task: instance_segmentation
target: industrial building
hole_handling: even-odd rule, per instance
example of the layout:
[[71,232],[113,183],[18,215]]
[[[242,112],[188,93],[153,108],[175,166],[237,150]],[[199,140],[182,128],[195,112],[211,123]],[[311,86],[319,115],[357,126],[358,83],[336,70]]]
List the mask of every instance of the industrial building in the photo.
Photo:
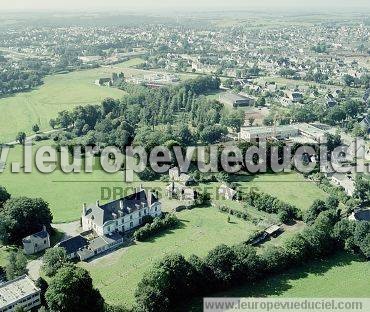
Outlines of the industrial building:
[[9,281],[0,285],[0,312],[10,312],[14,311],[18,308],[22,308],[25,312],[35,308],[39,307],[41,305],[40,290],[36,287],[34,283],[26,274],[11,281]]

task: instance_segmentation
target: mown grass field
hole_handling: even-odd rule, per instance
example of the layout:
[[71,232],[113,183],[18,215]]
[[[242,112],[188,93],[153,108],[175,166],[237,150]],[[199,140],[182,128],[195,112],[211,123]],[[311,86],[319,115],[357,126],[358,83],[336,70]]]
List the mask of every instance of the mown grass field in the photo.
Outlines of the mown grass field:
[[152,265],[155,261],[161,259],[164,255],[174,253],[180,253],[187,257],[194,254],[204,257],[209,250],[222,243],[232,245],[246,240],[256,227],[251,223],[232,217],[230,223],[227,222],[227,216],[219,212],[215,208],[209,207],[207,208],[198,208],[181,212],[178,215],[182,222],[182,226],[175,230],[165,232],[163,235],[158,236],[147,242],[139,242],[127,248],[123,248],[111,254],[88,263],[81,263],[80,265],[87,269],[93,278],[94,284],[100,291],[107,302],[113,304],[124,304],[130,307],[134,302],[134,292],[138,283],[145,273]]
[[[129,192],[140,184],[149,188],[159,188],[161,195],[165,193],[166,182],[141,182],[136,177],[135,182],[129,183],[124,182],[124,178],[122,172],[111,174],[98,169],[99,159],[95,159],[97,165],[92,173],[83,173],[65,174],[60,169],[48,174],[40,173],[35,167],[32,173],[11,173],[11,162],[22,162],[23,149],[19,144],[10,150],[6,167],[3,173],[0,173],[0,184],[6,187],[13,196],[41,197],[49,203],[54,216],[54,222],[59,223],[74,221],[80,218],[82,203],[92,203],[101,198],[102,188],[123,188]],[[314,183],[307,181],[301,176],[294,172],[283,174],[264,174],[253,176],[235,176],[235,182],[246,191],[252,190],[265,192],[275,196],[282,200],[295,205],[302,210],[307,210],[315,199],[323,199],[328,195],[319,189]],[[200,189],[211,193],[217,204],[217,190],[220,183],[211,183],[204,185],[200,185]],[[40,146],[54,144],[50,141],[36,142],[33,147],[34,153]],[[224,203],[232,207],[243,209],[243,204],[231,201],[225,201]],[[176,206],[176,202],[165,200],[166,206],[172,208]]]
[[19,93],[12,96],[4,97],[0,98],[0,142],[9,142],[14,141],[17,133],[24,130],[28,135],[32,133],[32,125],[37,124],[44,130],[50,129],[49,122],[50,119],[56,117],[58,112],[64,110],[70,110],[74,107],[79,105],[98,104],[105,98],[109,97],[116,98],[121,98],[125,93],[118,89],[106,87],[101,87],[94,84],[94,81],[102,77],[110,77],[113,72],[125,71],[130,67],[143,61],[140,59],[133,59],[126,62],[115,65],[115,67],[103,67],[95,69],[77,71],[65,74],[59,74],[46,77],[43,85],[29,92]]
[[[226,292],[217,293],[212,296],[217,297],[273,297],[296,298],[370,298],[370,264],[363,259],[346,253],[340,253],[327,260],[321,261],[317,261],[299,268],[292,269],[283,274],[269,278],[254,285],[247,285],[236,288]],[[202,311],[201,306],[202,299],[196,299],[183,311]]]

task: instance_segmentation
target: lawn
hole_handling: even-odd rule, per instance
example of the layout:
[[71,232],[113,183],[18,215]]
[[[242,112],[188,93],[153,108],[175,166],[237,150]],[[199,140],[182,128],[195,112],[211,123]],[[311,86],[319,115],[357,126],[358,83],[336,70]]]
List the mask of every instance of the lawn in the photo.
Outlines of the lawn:
[[[321,261],[317,261],[299,268],[293,269],[281,275],[267,279],[252,286],[242,286],[226,292],[219,293],[212,295],[215,297],[274,297],[297,298],[370,298],[370,264],[361,258],[348,254],[340,253],[327,260]],[[201,311],[201,298],[193,301],[191,307],[186,307],[186,311]]]
[[[154,182],[143,182],[137,181],[129,184],[123,181],[123,174],[120,172],[112,174],[97,169],[92,173],[85,173],[65,174],[58,169],[49,174],[44,174],[34,169],[31,174],[10,172],[10,162],[22,162],[22,147],[18,145],[10,150],[6,170],[0,174],[0,185],[5,186],[10,193],[15,196],[41,197],[49,203],[56,223],[68,222],[76,220],[80,217],[83,202],[92,203],[101,198],[102,187],[112,188],[132,188],[142,183],[144,187],[160,188],[162,194],[167,183],[158,181]],[[258,191],[266,192],[278,197],[282,200],[296,205],[304,211],[312,204],[313,200],[325,198],[327,195],[311,182],[307,182],[304,178],[295,173],[287,174],[267,174],[252,176],[235,176],[237,183],[248,191],[252,186]],[[205,184],[208,192],[215,194],[220,183]],[[163,199],[165,206],[169,210],[175,207],[179,202]],[[243,203],[227,201],[223,203],[242,209]],[[39,146],[50,144],[50,140],[36,143],[33,148],[34,152]],[[263,217],[263,213],[256,212],[252,214]]]
[[115,67],[103,67],[95,69],[78,71],[65,74],[59,74],[46,77],[43,85],[29,92],[19,93],[12,96],[4,97],[0,98],[0,142],[10,142],[14,140],[16,135],[19,131],[23,131],[30,135],[32,126],[37,123],[43,130],[50,129],[49,120],[55,117],[59,111],[66,110],[70,110],[77,105],[98,104],[106,97],[121,98],[125,93],[118,89],[106,87],[101,87],[94,84],[94,81],[102,77],[110,77],[113,72],[124,71],[128,68],[141,62],[141,59],[133,59],[126,62],[115,65]]
[[100,291],[107,302],[113,304],[124,304],[130,307],[134,301],[134,292],[138,283],[145,273],[152,265],[154,261],[161,259],[164,255],[172,253],[180,253],[187,257],[194,254],[204,257],[209,250],[222,243],[232,245],[240,242],[246,239],[256,228],[253,224],[231,217],[231,222],[227,223],[227,216],[217,211],[215,208],[210,207],[208,208],[199,208],[178,213],[178,217],[182,220],[182,226],[178,229],[168,232],[148,242],[139,242],[132,246],[120,249],[116,252],[88,263],[81,263],[81,265],[89,271],[93,279],[95,285]]
[[234,180],[239,186],[248,191],[253,189],[257,192],[264,192],[277,197],[281,200],[296,206],[303,211],[307,210],[316,199],[326,199],[328,196],[325,192],[318,188],[314,182],[307,180],[301,175],[295,172],[290,173],[272,174],[263,174],[251,176],[243,175],[236,176]]

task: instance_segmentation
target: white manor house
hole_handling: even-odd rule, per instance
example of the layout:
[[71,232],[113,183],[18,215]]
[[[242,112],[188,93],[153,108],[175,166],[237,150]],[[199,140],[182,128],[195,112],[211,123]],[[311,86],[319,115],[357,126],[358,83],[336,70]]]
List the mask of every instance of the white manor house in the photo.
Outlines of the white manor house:
[[89,205],[83,204],[82,221],[82,225],[83,231],[93,231],[100,236],[111,235],[115,233],[123,233],[131,230],[141,225],[144,217],[146,216],[157,217],[161,215],[161,204],[155,194],[150,191],[146,191],[141,187],[133,194],[111,202],[106,204],[102,205],[97,200],[96,204]]

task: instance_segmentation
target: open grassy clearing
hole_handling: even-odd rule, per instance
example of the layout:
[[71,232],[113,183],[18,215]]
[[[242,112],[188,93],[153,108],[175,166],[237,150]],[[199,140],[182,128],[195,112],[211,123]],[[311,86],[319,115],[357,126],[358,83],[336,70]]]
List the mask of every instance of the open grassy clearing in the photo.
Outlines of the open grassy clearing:
[[[18,145],[10,150],[7,164],[4,172],[0,174],[0,185],[4,185],[13,196],[41,197],[49,203],[54,216],[54,222],[59,223],[77,220],[80,216],[82,203],[92,203],[101,198],[101,192],[103,187],[111,189],[116,188],[127,189],[127,193],[133,193],[133,188],[141,184],[149,188],[158,188],[161,194],[165,193],[164,189],[168,183],[159,181],[153,182],[141,182],[136,177],[135,182],[127,183],[123,181],[124,175],[120,172],[113,174],[107,173],[101,170],[95,170],[91,173],[82,173],[66,174],[59,170],[49,174],[39,173],[35,167],[31,174],[10,172],[12,162],[22,163],[22,147]],[[241,175],[234,177],[238,185],[248,192],[252,188],[257,191],[265,192],[275,196],[282,200],[295,205],[305,211],[315,199],[325,199],[328,195],[319,189],[314,183],[306,181],[303,177],[294,172],[283,174],[265,174],[253,176]],[[211,193],[214,200],[220,183],[210,183],[205,185],[199,185],[200,189]],[[170,210],[179,204],[176,200],[162,199],[165,209]],[[223,203],[237,209],[243,209],[243,203],[231,201],[219,202],[218,198],[215,202]],[[35,143],[33,150],[35,151],[38,147],[52,143],[51,140]],[[250,209],[251,214],[263,217],[267,214]],[[95,168],[99,168],[99,159],[95,158],[96,164]]]
[[[352,255],[344,253],[340,253],[327,260],[321,261],[317,261],[299,268],[292,269],[281,275],[269,278],[254,285],[245,285],[226,292],[219,293],[212,295],[215,297],[274,297],[297,298],[369,298],[370,294],[370,264],[362,259]],[[197,299],[188,307],[186,307],[186,311],[201,311],[201,299]]]
[[[116,69],[108,67],[102,67],[96,69],[77,71],[65,74],[59,74],[46,77],[42,86],[29,92],[19,93],[12,96],[4,97],[0,98],[0,142],[14,141],[16,135],[19,131],[23,131],[29,134],[33,124],[39,124],[42,129],[50,129],[49,120],[55,117],[59,111],[66,110],[70,110],[74,107],[79,105],[98,104],[106,97],[121,98],[125,93],[118,89],[106,87],[101,87],[94,84],[94,81],[102,77],[109,77]],[[140,63],[142,59],[133,59],[126,62],[115,65],[123,71],[129,67]]]
[[222,243],[232,245],[241,242],[247,238],[256,228],[253,224],[231,217],[231,222],[227,223],[227,216],[217,211],[215,208],[210,207],[183,211],[177,214],[182,221],[182,226],[175,230],[166,232],[162,235],[158,236],[147,242],[140,242],[127,248],[123,248],[111,254],[88,263],[81,263],[81,265],[89,271],[93,279],[95,285],[101,292],[107,302],[115,304],[124,304],[129,306],[133,304],[134,300],[134,292],[138,283],[145,273],[152,265],[154,261],[161,259],[164,255],[172,253],[180,253],[187,257],[194,254],[204,257],[209,250]]
[[257,192],[263,192],[275,196],[281,200],[296,206],[303,211],[307,210],[312,204],[315,199],[324,199],[328,197],[326,193],[317,187],[314,182],[306,180],[303,176],[295,172],[289,172],[291,173],[269,174],[263,174],[251,176],[249,175],[235,175],[233,180],[244,190],[248,191],[253,190]]

